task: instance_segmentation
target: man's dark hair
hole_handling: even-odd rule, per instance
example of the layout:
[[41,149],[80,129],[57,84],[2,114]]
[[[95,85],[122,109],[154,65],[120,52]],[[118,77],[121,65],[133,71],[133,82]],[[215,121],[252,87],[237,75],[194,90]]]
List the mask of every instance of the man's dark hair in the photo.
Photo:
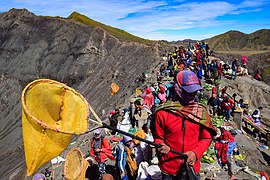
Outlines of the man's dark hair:
[[143,124],[142,129],[146,131],[148,127],[147,128],[147,123],[145,124]]
[[119,109],[115,109],[115,113],[120,113],[120,110]]
[[134,103],[134,105],[141,105],[141,104],[140,100],[136,100]]

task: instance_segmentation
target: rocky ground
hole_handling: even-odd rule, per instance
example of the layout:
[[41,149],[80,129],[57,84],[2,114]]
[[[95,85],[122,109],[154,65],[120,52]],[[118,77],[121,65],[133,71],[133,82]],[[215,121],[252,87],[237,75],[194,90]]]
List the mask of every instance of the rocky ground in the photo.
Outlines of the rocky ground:
[[256,80],[251,77],[247,76],[248,77],[237,77],[235,81],[228,79],[223,79],[220,86],[222,87],[227,86],[228,88],[227,92],[231,95],[234,93],[237,93],[237,101],[241,98],[245,99],[243,100],[248,100],[249,104],[249,109],[251,113],[257,108],[260,106],[264,107],[263,108],[261,112],[262,114],[262,122],[265,128],[266,128],[270,129],[270,120],[269,122],[270,112],[269,110],[270,106],[270,92],[269,85],[263,82],[260,82]]
[[238,58],[240,66],[242,64],[241,57],[244,55],[248,56],[247,57],[247,67],[250,75],[253,77],[258,69],[261,74],[262,74],[263,81],[267,84],[270,85],[270,64],[269,66],[270,58],[270,53],[268,52],[260,53],[256,53],[256,51],[255,51],[250,54],[248,52],[246,53],[243,51],[236,53],[233,54],[229,52],[225,53],[216,53],[216,56],[225,62],[231,62],[234,58]]

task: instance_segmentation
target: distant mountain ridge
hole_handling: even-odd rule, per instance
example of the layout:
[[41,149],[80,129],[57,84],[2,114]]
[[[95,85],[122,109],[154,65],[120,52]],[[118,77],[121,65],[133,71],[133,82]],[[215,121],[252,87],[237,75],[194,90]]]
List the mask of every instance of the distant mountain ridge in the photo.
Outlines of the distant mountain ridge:
[[153,41],[136,36],[129,33],[121,29],[109,26],[94,20],[88,17],[77,12],[73,12],[68,18],[68,19],[77,21],[84,24],[99,27],[106,31],[115,37],[121,40],[129,42],[136,42],[144,44],[150,44],[155,41]]
[[[217,51],[224,51],[247,50],[270,50],[270,29],[262,29],[249,34],[234,30],[231,30],[225,33],[203,40],[207,42],[212,50]],[[147,45],[151,45],[157,42],[157,41],[142,38],[129,33],[121,29],[117,28],[101,23],[90,18],[84,15],[77,12],[72,12],[67,19],[72,20],[87,25],[98,27],[106,31],[111,35],[122,41],[127,42],[135,42]],[[158,43],[165,45],[166,44],[178,46],[179,45],[186,46],[190,42],[194,43],[198,40],[188,39],[183,39],[185,40],[173,41],[162,40]],[[57,16],[51,18],[58,18],[63,19],[63,18]]]
[[234,30],[226,32],[226,33],[215,36],[211,38],[204,40],[208,42],[211,48],[212,49],[218,51],[222,51],[243,50],[270,50],[270,29],[262,29],[249,34],[246,34],[239,31],[234,31]]
[[[262,29],[249,34],[238,31],[232,30],[222,34],[203,40],[209,43],[211,49],[218,51],[223,51],[246,50],[270,50],[270,29]],[[91,25],[102,28],[103,29],[115,37],[121,40],[129,42],[136,42],[149,45],[156,41],[154,41],[142,38],[131,34],[121,29],[109,26],[94,20],[88,17],[77,12],[74,12],[67,18],[84,24]],[[190,40],[193,44],[198,40],[186,39],[185,40],[168,42],[167,40],[159,41],[166,44],[184,45],[183,46],[187,45]]]

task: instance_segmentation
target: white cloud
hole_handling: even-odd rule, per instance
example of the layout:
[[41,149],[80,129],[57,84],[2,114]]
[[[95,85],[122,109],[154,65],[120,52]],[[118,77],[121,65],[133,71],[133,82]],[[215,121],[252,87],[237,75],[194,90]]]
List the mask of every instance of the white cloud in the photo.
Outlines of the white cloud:
[[267,0],[246,0],[242,2],[238,5],[236,6],[239,8],[243,8],[256,7],[264,5],[269,4],[269,1]]
[[256,8],[258,9],[247,10],[249,9],[241,9],[231,12],[230,14],[238,15],[239,14],[247,13],[254,12],[258,12],[262,10],[261,8]]
[[[122,20],[116,23],[119,24],[130,32],[140,35],[151,33],[158,30],[178,30],[191,28],[196,27],[204,27],[214,25],[219,25],[225,23],[215,20],[216,17],[221,16],[235,9],[231,4],[223,2],[218,2],[210,3],[204,2],[206,3],[190,3],[182,5],[174,6],[175,11],[169,11],[171,10],[161,12],[159,11],[153,13],[156,13],[151,15],[147,14],[141,18],[130,18]],[[210,7],[216,7],[212,9],[214,10],[209,11]]]
[[262,8],[258,8],[258,7],[263,6],[270,3],[268,2],[270,1],[264,0],[246,0],[236,5],[236,9],[228,14],[235,14],[233,15],[248,13],[253,12],[257,12],[262,11]]

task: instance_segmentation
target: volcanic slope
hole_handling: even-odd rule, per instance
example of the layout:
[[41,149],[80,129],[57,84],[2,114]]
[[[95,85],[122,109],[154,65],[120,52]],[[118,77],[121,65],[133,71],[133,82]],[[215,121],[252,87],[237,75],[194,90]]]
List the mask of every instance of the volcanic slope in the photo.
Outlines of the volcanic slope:
[[[155,43],[148,45],[136,42],[129,42],[120,40],[99,27],[81,23],[72,19],[67,19],[56,17],[46,17],[38,16],[26,10],[11,9],[10,11],[0,14],[0,95],[0,150],[0,171],[1,179],[16,178],[20,179],[25,170],[21,117],[21,105],[20,98],[23,88],[30,82],[36,79],[43,78],[47,78],[56,80],[65,83],[79,91],[88,101],[99,114],[104,109],[106,112],[120,104],[135,91],[136,87],[135,81],[140,77],[143,72],[148,72],[157,65],[160,58],[162,47]],[[120,90],[115,96],[111,96],[110,91],[110,86],[113,81],[120,86]]]

